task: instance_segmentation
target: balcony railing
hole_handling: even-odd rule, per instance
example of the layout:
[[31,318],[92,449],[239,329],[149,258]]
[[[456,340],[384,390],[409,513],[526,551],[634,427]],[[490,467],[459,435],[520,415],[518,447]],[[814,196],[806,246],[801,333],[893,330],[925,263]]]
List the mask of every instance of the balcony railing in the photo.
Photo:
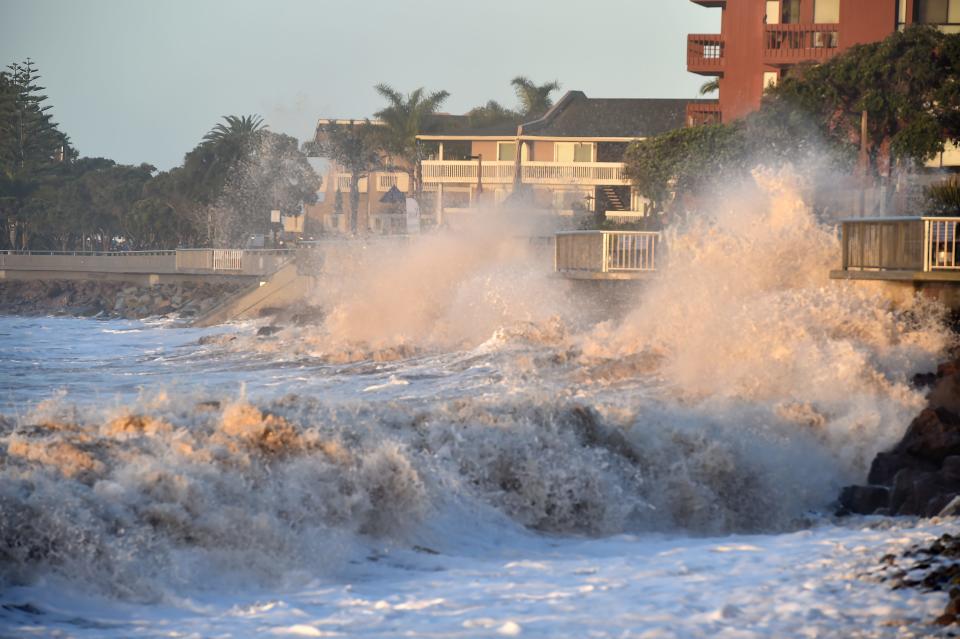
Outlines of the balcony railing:
[[807,60],[819,60],[828,58],[837,53],[839,45],[839,24],[772,24],[765,27],[765,40],[764,59],[775,64],[779,62],[797,62]]
[[465,160],[445,161],[423,161],[422,166],[424,182],[441,183],[476,183],[478,178],[478,170],[482,165],[482,183],[487,184],[509,184],[513,182],[515,163],[511,161],[496,161],[482,162],[475,160]]
[[689,72],[709,75],[718,74],[723,70],[724,56],[724,42],[722,36],[718,34],[688,34],[687,67]]
[[624,185],[631,183],[625,176],[625,167],[623,163],[613,162],[568,163],[550,162],[526,162],[521,165],[522,183],[533,184]]
[[[630,183],[624,173],[624,164],[617,162],[543,162],[527,161],[520,164],[520,179],[525,184],[557,185],[570,184],[581,185],[626,185]],[[423,177],[425,183],[468,184],[477,184],[478,161],[423,161]],[[482,162],[482,184],[513,184],[516,165],[511,161]]]
[[712,124],[718,124],[722,122],[721,110],[719,102],[706,103],[700,102],[692,102],[687,104],[686,111],[686,118],[687,126],[696,126]]
[[960,270],[960,217],[899,217],[895,218],[867,218],[843,221],[842,225],[843,271],[920,271],[924,272]]

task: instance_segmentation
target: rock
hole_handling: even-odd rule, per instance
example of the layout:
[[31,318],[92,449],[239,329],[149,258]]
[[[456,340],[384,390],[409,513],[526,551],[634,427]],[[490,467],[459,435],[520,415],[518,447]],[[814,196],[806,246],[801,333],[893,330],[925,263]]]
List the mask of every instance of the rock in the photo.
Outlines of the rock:
[[941,475],[945,481],[960,484],[960,456],[949,456],[944,459],[940,469]]
[[214,335],[205,335],[198,339],[198,345],[222,345],[233,341],[237,339],[235,335],[225,334],[216,334]]
[[948,456],[960,454],[960,416],[944,408],[928,409],[922,411],[918,417],[913,420],[903,438],[896,448],[894,452],[904,453],[940,463]]
[[874,513],[879,509],[887,506],[890,500],[890,489],[884,486],[847,486],[841,491],[840,500],[841,506],[851,513],[865,515]]
[[891,486],[894,478],[899,471],[905,468],[909,468],[927,471],[936,471],[937,467],[935,463],[905,453],[887,452],[882,452],[877,454],[872,463],[867,479],[868,485]]
[[271,326],[264,326],[259,328],[256,334],[258,336],[268,336],[273,335],[281,331],[282,327],[270,325]]

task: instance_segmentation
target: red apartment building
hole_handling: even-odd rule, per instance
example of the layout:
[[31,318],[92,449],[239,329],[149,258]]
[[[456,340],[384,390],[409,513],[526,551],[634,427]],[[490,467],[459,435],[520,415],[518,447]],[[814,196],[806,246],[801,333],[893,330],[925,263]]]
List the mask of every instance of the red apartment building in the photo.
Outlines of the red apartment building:
[[797,63],[824,61],[854,45],[879,41],[900,28],[913,23],[934,25],[946,32],[960,32],[960,0],[691,0],[702,6],[722,9],[721,34],[689,34],[687,66],[689,72],[719,78],[719,101],[712,103],[691,103],[687,110],[688,125],[734,120],[758,108],[764,89],[777,81]]

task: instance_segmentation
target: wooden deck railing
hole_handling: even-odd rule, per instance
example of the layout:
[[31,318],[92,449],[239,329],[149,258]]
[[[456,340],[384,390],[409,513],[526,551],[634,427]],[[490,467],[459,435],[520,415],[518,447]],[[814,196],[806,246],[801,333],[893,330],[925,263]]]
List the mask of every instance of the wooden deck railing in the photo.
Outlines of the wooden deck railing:
[[557,233],[556,237],[555,260],[555,269],[562,273],[592,273],[597,274],[620,273],[632,273],[656,270],[656,250],[659,239],[659,233],[642,231],[574,231]]
[[960,251],[957,243],[960,232],[960,217],[898,217],[894,218],[869,218],[845,220],[841,223],[842,267],[844,271],[898,271],[929,272],[941,270],[960,270]]

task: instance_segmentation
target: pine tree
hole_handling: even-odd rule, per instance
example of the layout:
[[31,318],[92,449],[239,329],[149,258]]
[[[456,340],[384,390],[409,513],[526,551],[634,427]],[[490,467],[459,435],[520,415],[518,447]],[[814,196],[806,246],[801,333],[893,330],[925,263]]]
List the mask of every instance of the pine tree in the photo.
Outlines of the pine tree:
[[56,173],[62,161],[72,156],[67,137],[61,133],[49,112],[52,106],[43,104],[49,99],[43,94],[44,88],[38,84],[40,77],[32,61],[28,59],[22,63],[14,63],[8,66],[0,81],[0,220],[4,226],[12,248],[27,248],[31,232],[30,221],[25,205],[27,198],[38,189]]

